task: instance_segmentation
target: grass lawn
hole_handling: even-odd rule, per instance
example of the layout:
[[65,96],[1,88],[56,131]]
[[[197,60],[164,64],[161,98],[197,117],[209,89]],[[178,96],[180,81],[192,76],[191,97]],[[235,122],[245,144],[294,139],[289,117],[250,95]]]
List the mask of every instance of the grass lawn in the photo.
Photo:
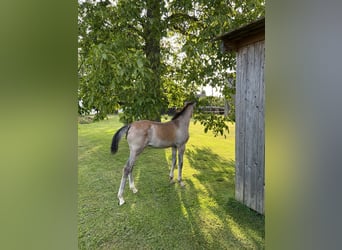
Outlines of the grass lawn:
[[[124,136],[120,143],[118,153],[114,155],[110,154],[110,147],[113,134],[122,126],[117,116],[113,116],[108,119],[100,122],[78,125],[78,213],[79,249],[263,249],[265,233],[264,228],[264,217],[249,209],[234,200],[234,147],[235,143],[234,134],[234,125],[229,123],[230,133],[225,140],[223,137],[214,137],[211,133],[205,134],[201,125],[190,123],[190,136],[184,157],[183,178],[186,185],[184,189],[178,184],[169,184],[169,174],[171,163],[171,149],[160,149],[146,148],[136,161],[133,174],[138,193],[134,195],[130,190],[127,182],[124,195],[126,203],[122,206],[118,206],[117,194],[120,183],[123,167],[129,155],[128,146]],[[177,167],[174,175],[177,177]]]

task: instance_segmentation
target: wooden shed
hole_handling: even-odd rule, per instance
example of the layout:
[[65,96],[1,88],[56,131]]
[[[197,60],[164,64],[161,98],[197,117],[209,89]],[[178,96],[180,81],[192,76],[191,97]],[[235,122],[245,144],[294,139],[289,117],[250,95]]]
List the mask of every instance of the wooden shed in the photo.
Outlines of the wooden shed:
[[265,173],[265,135],[264,106],[265,90],[264,75],[265,53],[265,19],[263,18],[254,22],[225,34],[218,37],[217,40],[222,40],[222,49],[227,52],[236,51],[236,96],[235,100],[236,124],[236,152],[235,167],[236,171],[235,182],[235,196],[237,200],[260,213],[264,214],[264,195]]

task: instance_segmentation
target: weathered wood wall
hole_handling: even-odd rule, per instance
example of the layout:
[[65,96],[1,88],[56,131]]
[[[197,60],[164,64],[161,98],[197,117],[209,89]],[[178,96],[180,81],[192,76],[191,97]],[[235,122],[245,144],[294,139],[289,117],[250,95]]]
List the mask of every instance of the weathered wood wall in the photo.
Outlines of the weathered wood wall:
[[264,80],[265,45],[264,41],[259,41],[239,48],[237,52],[237,68],[236,91],[236,187],[235,195],[237,200],[260,213],[264,214],[264,201],[265,157],[264,110],[264,97],[265,95]]

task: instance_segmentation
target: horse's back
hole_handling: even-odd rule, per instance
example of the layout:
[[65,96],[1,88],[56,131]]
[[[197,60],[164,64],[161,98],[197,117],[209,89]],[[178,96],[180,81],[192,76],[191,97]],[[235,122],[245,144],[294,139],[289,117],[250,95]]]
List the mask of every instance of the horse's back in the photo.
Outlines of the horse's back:
[[150,125],[151,127],[150,121],[145,120],[142,120],[134,122],[130,125],[130,128],[127,134],[127,140],[131,149],[131,147],[138,148],[142,148],[146,146],[148,142],[148,132],[150,129]]
[[127,139],[130,145],[137,147],[143,146],[144,147],[148,145],[154,147],[164,148],[176,146],[184,144],[188,139],[189,135],[187,129],[181,128],[177,121],[171,121],[163,123],[145,120],[141,120],[132,123],[129,130],[128,134]]

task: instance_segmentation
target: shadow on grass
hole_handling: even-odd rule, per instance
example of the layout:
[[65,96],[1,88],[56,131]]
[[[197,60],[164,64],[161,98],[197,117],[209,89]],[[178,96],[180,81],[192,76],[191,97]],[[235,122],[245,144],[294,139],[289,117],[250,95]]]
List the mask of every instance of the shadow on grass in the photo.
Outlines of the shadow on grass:
[[124,195],[127,203],[121,207],[117,205],[117,192],[119,187],[123,167],[128,158],[129,152],[126,140],[122,140],[117,154],[113,156],[109,152],[110,138],[107,134],[90,137],[86,133],[79,141],[79,183],[78,187],[79,233],[79,249],[244,249],[248,248],[259,249],[264,248],[264,218],[234,200],[234,162],[225,160],[208,148],[193,147],[186,150],[185,157],[189,163],[191,176],[185,177],[186,187],[182,188],[177,184],[170,184],[168,178],[170,167],[170,160],[165,157],[165,150],[146,148],[136,161],[133,174],[139,192],[135,195],[129,190],[127,182]]
[[[123,140],[120,144],[118,155],[109,155],[107,147],[94,147],[94,145],[88,147],[86,141],[80,150],[79,183],[79,196],[78,200],[79,212],[79,249],[195,249],[192,247],[204,245],[206,241],[202,232],[197,228],[193,218],[184,214],[185,209],[179,198],[179,193],[187,192],[177,184],[170,184],[168,175],[170,167],[165,156],[165,150],[146,148],[138,158],[134,167],[133,175],[139,192],[135,195],[129,190],[127,182],[124,195],[126,202],[123,206],[118,206],[116,197],[120,182],[123,167],[129,155],[127,143]],[[105,144],[100,139],[99,144]]]
[[[197,228],[204,228],[204,226],[211,230],[206,231],[207,247],[218,249],[223,249],[235,247],[259,249],[264,248],[264,239],[265,235],[264,224],[264,216],[257,213],[238,202],[234,199],[235,181],[235,174],[234,161],[228,161],[216,154],[208,147],[194,147],[185,153],[191,167],[197,171],[187,183],[190,187],[189,195],[196,197],[196,205],[186,203],[188,198],[182,196],[181,200]],[[203,215],[208,217],[207,222],[203,216],[202,211],[208,211]]]

